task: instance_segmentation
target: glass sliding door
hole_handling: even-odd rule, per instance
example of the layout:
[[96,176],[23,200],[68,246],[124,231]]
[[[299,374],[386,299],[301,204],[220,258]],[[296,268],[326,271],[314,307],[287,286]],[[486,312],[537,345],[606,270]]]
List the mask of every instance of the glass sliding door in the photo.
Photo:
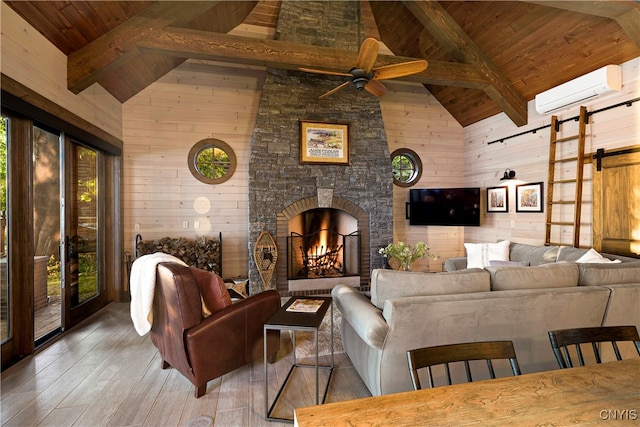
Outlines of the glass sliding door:
[[68,223],[66,228],[68,233],[67,248],[69,266],[68,267],[69,280],[67,290],[70,294],[70,303],[73,308],[99,295],[100,289],[98,281],[98,233],[99,229],[98,214],[98,152],[77,144],[72,143],[70,147],[70,156],[71,162],[69,169],[71,177],[68,198]]
[[33,292],[34,316],[34,338],[37,343],[51,334],[59,332],[61,328],[61,286],[62,282],[60,249],[61,239],[61,152],[61,142],[59,133],[34,125],[33,130],[33,172],[34,276]]
[[10,295],[9,291],[8,268],[8,257],[7,220],[7,162],[8,158],[7,141],[8,117],[0,117],[0,342],[4,342],[8,340],[10,332],[10,315],[9,311],[10,307],[9,301]]
[[63,304],[64,328],[73,326],[106,304],[107,298],[106,286],[104,278],[104,257],[100,249],[104,238],[102,223],[104,206],[100,195],[103,155],[97,151],[68,138],[65,144],[64,160],[65,164],[64,205],[64,216],[63,220],[65,261],[63,265],[64,300]]
[[71,141],[61,144],[61,135],[34,125],[33,133],[34,155],[33,175],[34,179],[33,195],[34,201],[34,337],[37,345],[51,335],[76,323],[93,310],[91,301],[100,295],[98,252],[99,219],[98,184],[98,152]]
[[[122,277],[119,205],[119,181],[116,172],[120,170],[119,152],[116,147],[89,133],[84,135],[89,139],[80,141],[64,131],[77,131],[75,127],[55,116],[39,110],[38,114],[47,120],[35,120],[20,102],[7,106],[5,101],[11,97],[3,97],[0,121],[0,317],[1,365],[3,370],[30,354],[43,344],[102,308],[119,295]],[[110,150],[100,151],[104,145]]]

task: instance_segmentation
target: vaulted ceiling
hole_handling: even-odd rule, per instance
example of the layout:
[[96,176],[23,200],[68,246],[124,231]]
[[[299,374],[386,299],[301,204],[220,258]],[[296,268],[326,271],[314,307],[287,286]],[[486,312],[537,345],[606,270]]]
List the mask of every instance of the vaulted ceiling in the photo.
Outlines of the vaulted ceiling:
[[[393,54],[379,55],[376,67],[417,58],[426,59],[430,65],[424,72],[400,79],[422,83],[461,125],[465,126],[504,111],[518,127],[527,123],[527,104],[536,94],[608,64],[619,64],[640,56],[640,3],[631,1],[360,1],[365,36],[379,39]],[[346,73],[355,61],[357,51],[226,34],[240,24],[270,28],[265,34],[274,34],[281,1],[4,1],[68,57],[67,78],[69,90],[78,93],[97,82],[123,103],[189,58],[294,70],[305,67]],[[363,91],[362,96],[373,96]]]

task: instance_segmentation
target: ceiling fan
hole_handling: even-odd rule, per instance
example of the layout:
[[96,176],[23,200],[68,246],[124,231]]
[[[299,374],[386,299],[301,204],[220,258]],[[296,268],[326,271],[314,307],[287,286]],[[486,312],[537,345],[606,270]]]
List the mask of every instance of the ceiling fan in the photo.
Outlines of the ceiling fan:
[[353,83],[357,90],[365,90],[374,95],[379,97],[385,94],[387,90],[385,86],[377,80],[390,79],[415,74],[424,71],[428,64],[426,60],[420,60],[412,61],[373,68],[378,55],[379,47],[379,42],[373,38],[366,38],[361,45],[356,64],[353,68],[346,73],[304,68],[298,68],[302,71],[312,73],[348,77],[349,80],[333,89],[323,94],[318,98],[323,98],[333,94]]

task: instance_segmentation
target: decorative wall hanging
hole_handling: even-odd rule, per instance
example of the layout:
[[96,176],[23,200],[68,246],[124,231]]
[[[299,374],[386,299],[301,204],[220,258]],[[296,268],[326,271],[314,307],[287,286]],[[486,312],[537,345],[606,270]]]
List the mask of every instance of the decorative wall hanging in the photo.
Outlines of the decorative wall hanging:
[[543,212],[543,185],[542,181],[537,183],[534,183],[518,185],[516,187],[516,212]]
[[278,252],[276,243],[272,235],[268,231],[264,231],[259,235],[254,248],[254,259],[259,273],[264,285],[265,290],[269,289],[269,287],[273,273],[275,270],[276,264],[278,257]]
[[508,187],[492,187],[487,189],[487,212],[508,212]]
[[347,124],[306,121],[300,120],[300,159],[301,163],[329,164],[336,164],[347,165],[350,163],[349,148],[349,125]]

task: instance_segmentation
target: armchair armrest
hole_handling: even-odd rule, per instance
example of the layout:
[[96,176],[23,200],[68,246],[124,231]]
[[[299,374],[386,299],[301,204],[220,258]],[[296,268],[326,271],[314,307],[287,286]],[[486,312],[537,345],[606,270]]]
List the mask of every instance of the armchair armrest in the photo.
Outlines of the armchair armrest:
[[343,320],[348,322],[364,342],[374,348],[381,349],[383,345],[389,329],[388,325],[382,316],[382,312],[358,291],[347,285],[338,285],[332,291],[332,296],[338,308],[342,314]]
[[[239,366],[262,356],[263,352],[263,324],[280,308],[280,298],[276,290],[269,290],[245,299],[214,313],[192,328],[185,332],[185,345],[192,367],[199,364],[199,369],[210,369],[218,364],[223,367],[230,363],[228,355],[230,351],[236,355],[235,362],[242,362]],[[269,331],[268,340],[268,354],[277,353],[279,346],[279,331]],[[203,350],[209,353],[204,357],[199,357]],[[215,358],[215,354],[220,354],[219,358]]]

